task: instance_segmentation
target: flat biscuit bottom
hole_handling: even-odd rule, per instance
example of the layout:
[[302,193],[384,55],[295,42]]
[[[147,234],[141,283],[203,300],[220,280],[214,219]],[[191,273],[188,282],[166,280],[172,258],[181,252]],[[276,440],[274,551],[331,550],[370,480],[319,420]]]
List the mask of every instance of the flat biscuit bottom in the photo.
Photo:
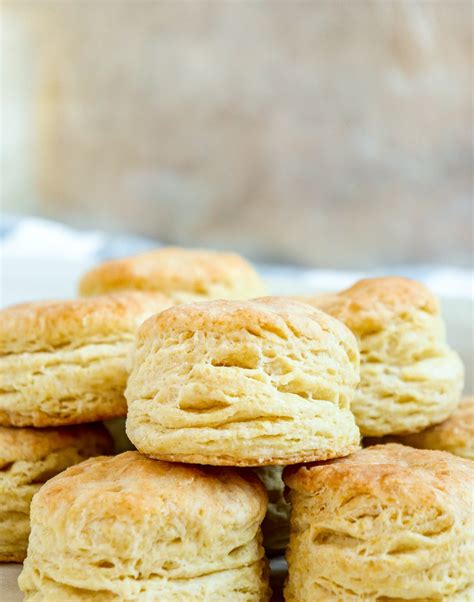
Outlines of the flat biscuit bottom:
[[309,416],[291,406],[287,407],[287,415],[269,415],[262,418],[256,416],[225,423],[218,413],[212,426],[191,424],[187,427],[168,428],[155,417],[142,416],[132,404],[127,417],[127,434],[139,451],[156,459],[225,466],[239,466],[246,467],[270,465],[284,465],[335,458],[349,454],[359,448],[360,435],[350,411],[326,402],[315,407],[310,403],[303,403],[300,408],[295,401],[295,408],[313,412]]
[[246,467],[269,466],[273,465],[278,466],[282,466],[317,461],[321,461],[350,455],[361,448],[357,445],[351,445],[339,448],[337,452],[325,451],[318,452],[314,451],[306,452],[291,456],[277,457],[272,456],[241,459],[228,455],[215,456],[200,454],[160,454],[152,453],[142,450],[138,444],[137,448],[140,452],[154,459],[172,462],[177,462],[193,464],[202,464],[214,466],[227,466]]
[[223,571],[189,579],[172,579],[156,578],[139,581],[129,579],[116,583],[116,591],[82,589],[58,582],[40,575],[34,570],[27,575],[20,575],[20,587],[26,594],[24,600],[31,602],[56,602],[61,599],[70,602],[147,602],[158,600],[162,602],[182,602],[187,599],[196,602],[266,602],[270,600],[271,591],[268,585],[268,572],[266,562],[262,560],[249,566]]

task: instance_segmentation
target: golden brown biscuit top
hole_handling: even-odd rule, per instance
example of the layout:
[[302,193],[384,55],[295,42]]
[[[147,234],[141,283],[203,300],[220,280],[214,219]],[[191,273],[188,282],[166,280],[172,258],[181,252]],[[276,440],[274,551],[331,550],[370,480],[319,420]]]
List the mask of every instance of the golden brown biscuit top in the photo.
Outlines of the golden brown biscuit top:
[[414,311],[421,311],[436,316],[439,312],[439,303],[426,286],[416,281],[402,277],[387,277],[364,279],[357,282],[349,288],[338,293],[319,295],[306,298],[305,302],[309,303],[330,314],[343,322],[352,330],[358,334],[363,334],[384,325],[396,316],[404,318]]
[[298,491],[314,494],[324,489],[339,490],[342,496],[364,492],[387,497],[394,495],[398,498],[401,494],[405,500],[417,496],[431,498],[439,491],[450,492],[453,496],[470,491],[474,477],[474,463],[446,452],[418,449],[394,443],[365,448],[346,457],[324,462],[320,462],[299,467],[288,467],[284,473],[285,484]]
[[40,429],[28,428],[0,427],[0,467],[15,461],[37,461],[42,459],[50,453],[66,448],[73,447],[77,449],[105,454],[113,452],[113,440],[105,427],[101,424],[89,424],[89,425]]
[[264,487],[256,476],[239,470],[206,466],[197,466],[153,460],[133,450],[113,457],[96,457],[72,467],[50,480],[41,490],[41,503],[53,512],[72,505],[76,508],[86,506],[88,511],[113,512],[116,517],[123,515],[128,519],[135,516],[141,521],[146,514],[159,514],[163,512],[163,506],[168,501],[173,508],[186,508],[192,513],[205,510],[210,512],[232,514],[245,520],[261,520],[266,512],[267,495]]
[[246,260],[236,254],[194,249],[187,249],[175,247],[167,247],[138,255],[105,262],[94,268],[84,275],[79,284],[79,294],[86,296],[113,291],[130,289],[143,290],[156,290],[172,295],[176,292],[184,292],[194,295],[210,296],[213,287],[217,286],[222,289],[255,289],[255,295],[264,293],[264,285],[254,269]]
[[321,340],[330,337],[339,341],[353,354],[357,354],[357,344],[353,335],[342,323],[328,315],[306,304],[288,298],[278,297],[263,297],[254,300],[240,301],[219,300],[175,306],[149,319],[140,327],[137,339],[139,344],[144,340],[165,333],[189,333],[203,331],[230,335],[239,331],[246,331],[250,334],[263,338],[273,337],[286,340],[292,335],[302,338]]
[[80,346],[86,342],[100,342],[110,339],[119,339],[123,333],[133,333],[140,324],[151,315],[171,306],[173,301],[159,293],[129,291],[110,295],[106,295],[82,299],[32,302],[11,306],[0,311],[0,355],[14,353],[52,350],[56,348]]

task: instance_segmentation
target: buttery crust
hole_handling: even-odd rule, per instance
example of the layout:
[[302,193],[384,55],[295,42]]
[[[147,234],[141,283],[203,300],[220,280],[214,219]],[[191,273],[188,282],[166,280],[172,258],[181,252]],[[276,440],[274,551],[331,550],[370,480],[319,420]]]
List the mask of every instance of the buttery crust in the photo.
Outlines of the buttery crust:
[[126,452],[112,458],[95,458],[70,469],[46,483],[32,503],[32,530],[27,558],[19,582],[27,600],[47,600],[61,593],[71,600],[159,600],[164,602],[191,599],[201,601],[235,600],[239,602],[264,602],[270,598],[260,528],[266,508],[266,495],[263,486],[254,475],[245,475],[237,470],[171,464],[148,459],[136,452]]
[[78,427],[65,427],[53,429],[38,429],[0,427],[0,562],[21,562],[25,558],[29,532],[29,510],[32,497],[40,488],[45,481],[70,466],[93,456],[113,452],[112,439],[103,425],[98,424]]
[[173,305],[173,300],[159,293],[135,292],[128,291],[117,294],[106,295],[85,299],[79,299],[29,302],[8,307],[0,311],[0,356],[18,353],[49,351],[66,348],[76,348],[86,343],[100,342],[118,339],[122,333],[131,333],[149,316]]
[[138,450],[158,459],[206,464],[246,466],[286,464],[347,454],[358,448],[360,437],[349,408],[358,379],[359,362],[356,340],[343,324],[305,304],[281,298],[268,297],[250,301],[215,301],[176,306],[146,321],[139,330],[126,393],[128,403],[127,434]]
[[370,332],[375,328],[383,327],[392,319],[406,312],[412,312],[414,308],[436,316],[440,311],[438,299],[421,283],[404,277],[392,276],[385,277],[363,279],[356,282],[353,286],[338,293],[329,293],[306,298],[307,302],[315,301],[321,310],[331,314],[337,313],[339,319],[347,325],[350,329],[359,333]]
[[237,254],[175,247],[167,247],[134,256],[105,262],[95,267],[84,275],[79,284],[80,295],[88,296],[130,289],[160,291],[178,301],[185,301],[224,298],[234,299],[255,297],[265,293],[265,285],[251,265],[243,258]]
[[449,418],[440,424],[431,427],[419,433],[404,436],[383,438],[382,440],[373,438],[364,439],[364,445],[371,445],[388,442],[396,442],[416,448],[446,451],[458,456],[474,460],[474,397],[467,397],[461,401],[460,405]]
[[[235,456],[223,454],[212,456],[212,458],[205,454],[194,454],[152,453],[142,452],[152,458],[164,461],[189,464],[195,464],[221,466],[245,468],[250,466],[253,467],[279,467],[283,468],[288,465],[328,460],[335,457],[334,451],[330,450],[325,451],[321,450],[316,452],[306,453],[302,452],[291,456],[287,455],[283,452],[281,456],[270,456],[266,457],[262,456],[242,459],[236,459]],[[360,449],[359,436],[354,444],[339,448],[338,456],[346,456]]]
[[395,443],[367,448],[346,458],[300,467],[290,467],[285,470],[284,481],[289,488],[292,507],[290,544],[287,551],[289,578],[284,598],[291,602],[305,600],[335,602],[383,602],[387,600],[447,601],[468,600],[473,590],[474,535],[472,513],[472,484],[474,476],[474,463],[443,452],[415,449]]
[[45,427],[97,421],[126,415],[126,402],[124,396],[127,374],[127,360],[137,327],[149,316],[170,306],[173,302],[163,295],[154,293],[127,292],[119,294],[85,299],[28,303],[10,307],[0,311],[0,425]]
[[444,420],[454,411],[460,400],[464,377],[463,365],[459,357],[447,344],[444,325],[437,300],[424,285],[410,279],[398,277],[387,277],[362,280],[340,293],[305,298],[305,302],[314,306],[342,321],[357,337],[361,355],[361,381],[353,402],[352,408],[362,435],[378,437],[393,434],[408,434],[418,432]]

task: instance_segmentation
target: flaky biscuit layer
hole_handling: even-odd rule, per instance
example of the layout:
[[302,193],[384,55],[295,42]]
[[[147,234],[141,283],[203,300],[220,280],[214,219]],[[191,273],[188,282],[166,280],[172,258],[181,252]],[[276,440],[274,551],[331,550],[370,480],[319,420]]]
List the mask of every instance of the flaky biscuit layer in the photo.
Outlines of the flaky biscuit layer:
[[366,448],[346,458],[307,466],[286,469],[284,479],[289,488],[292,507],[290,544],[287,553],[289,580],[285,592],[286,600],[299,601],[303,600],[341,602],[383,602],[387,600],[466,600],[466,592],[473,592],[474,537],[472,512],[474,463],[444,452],[417,450],[396,443]]
[[449,418],[443,422],[418,433],[402,436],[393,436],[380,439],[370,438],[364,440],[364,445],[373,445],[378,443],[395,442],[421,449],[430,449],[450,452],[455,455],[469,459],[474,461],[474,397],[469,397],[464,399]]
[[248,466],[297,463],[305,460],[324,459],[347,454],[359,447],[359,436],[350,407],[358,377],[358,353],[355,338],[340,322],[304,304],[279,298],[263,298],[252,301],[218,301],[177,306],[146,321],[138,333],[132,368],[126,392],[128,402],[127,431],[129,437],[140,451],[156,458],[194,463]]
[[378,437],[390,434],[407,434],[417,432],[446,419],[457,408],[463,386],[464,372],[460,357],[447,345],[444,323],[440,314],[438,301],[424,285],[409,279],[396,277],[361,280],[350,288],[339,293],[306,298],[306,302],[330,314],[348,326],[357,337],[361,356],[360,382],[352,407],[358,425],[363,435]]
[[129,292],[120,294],[86,299],[31,303],[10,307],[0,312],[0,424],[6,425],[42,427],[89,422],[126,415],[126,403],[124,392],[127,376],[127,361],[136,329],[149,316],[170,306],[173,301],[159,294]]
[[220,600],[231,599],[256,602],[268,600],[268,580],[265,569],[260,527],[266,509],[266,493],[257,478],[235,470],[184,466],[151,460],[135,452],[127,452],[113,458],[97,458],[74,467],[48,482],[34,499],[32,506],[32,529],[27,559],[18,583],[30,600],[42,600],[63,592],[73,599],[122,600],[178,600],[193,595],[196,600]]
[[113,452],[112,440],[106,429],[101,425],[89,425],[78,427],[48,428],[39,430],[24,428],[14,428],[0,427],[0,562],[21,562],[25,558],[30,528],[29,511],[32,497],[48,479],[67,468],[92,456]]

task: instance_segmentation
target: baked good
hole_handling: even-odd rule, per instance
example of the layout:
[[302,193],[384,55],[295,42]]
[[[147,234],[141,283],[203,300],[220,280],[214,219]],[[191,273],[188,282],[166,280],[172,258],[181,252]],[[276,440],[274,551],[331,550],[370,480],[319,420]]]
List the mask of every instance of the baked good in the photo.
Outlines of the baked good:
[[93,268],[83,276],[79,284],[79,293],[84,296],[94,295],[130,289],[159,291],[179,302],[225,298],[226,299],[239,299],[255,297],[265,293],[265,285],[252,266],[243,258],[237,254],[175,247],[166,247],[131,257],[104,262]]
[[285,592],[285,602],[400,602],[408,600],[419,602],[467,602],[474,591],[474,564],[473,495],[474,463],[444,452],[416,449],[396,444],[387,444],[367,448],[346,458],[302,467],[289,467],[284,474],[285,483],[289,487],[292,506],[290,543],[287,549],[289,577]]
[[120,294],[75,300],[36,302],[12,306],[0,311],[0,425],[41,427],[91,422],[126,415],[126,402],[123,394],[127,376],[126,362],[137,328],[145,318],[171,305],[172,301],[160,294],[152,293],[128,292]]
[[361,353],[360,384],[351,407],[362,435],[379,437],[391,434],[407,434],[417,432],[446,419],[457,408],[463,386],[463,365],[458,355],[447,345],[444,325],[437,300],[424,285],[410,279],[398,277],[364,279],[338,294],[319,296],[305,300],[337,318],[347,325],[357,337]]
[[103,425],[94,425],[38,429],[0,427],[0,562],[21,562],[25,558],[30,528],[29,523],[29,510],[32,497],[49,478],[61,472],[68,467],[95,455],[112,453],[113,449],[112,439]]
[[159,459],[204,464],[243,466],[282,465],[317,459],[326,459],[347,454],[359,447],[359,433],[349,408],[358,379],[359,358],[355,338],[343,324],[305,304],[281,298],[268,297],[249,301],[213,301],[176,306],[147,320],[139,330],[126,392],[128,403],[127,434],[139,451]]
[[290,525],[290,505],[285,498],[285,486],[282,478],[283,466],[263,466],[253,469],[264,485],[267,491],[268,497],[268,504],[266,516],[262,524],[263,544],[269,555],[277,554],[286,548],[289,539]]
[[268,578],[261,538],[260,524],[265,513],[266,495],[263,486],[253,474],[243,475],[239,470],[191,466],[155,461],[132,451],[110,458],[96,458],[69,469],[48,482],[34,498],[31,509],[31,533],[27,558],[18,584],[28,600],[91,600],[180,602],[186,600],[209,602],[229,600],[237,602],[263,602],[269,599]]
[[428,449],[446,451],[458,456],[474,460],[474,397],[468,397],[463,400],[451,416],[443,422],[418,433],[409,435],[384,438],[380,440],[373,438],[364,439],[364,445],[372,445],[380,443],[395,442],[421,449]]

